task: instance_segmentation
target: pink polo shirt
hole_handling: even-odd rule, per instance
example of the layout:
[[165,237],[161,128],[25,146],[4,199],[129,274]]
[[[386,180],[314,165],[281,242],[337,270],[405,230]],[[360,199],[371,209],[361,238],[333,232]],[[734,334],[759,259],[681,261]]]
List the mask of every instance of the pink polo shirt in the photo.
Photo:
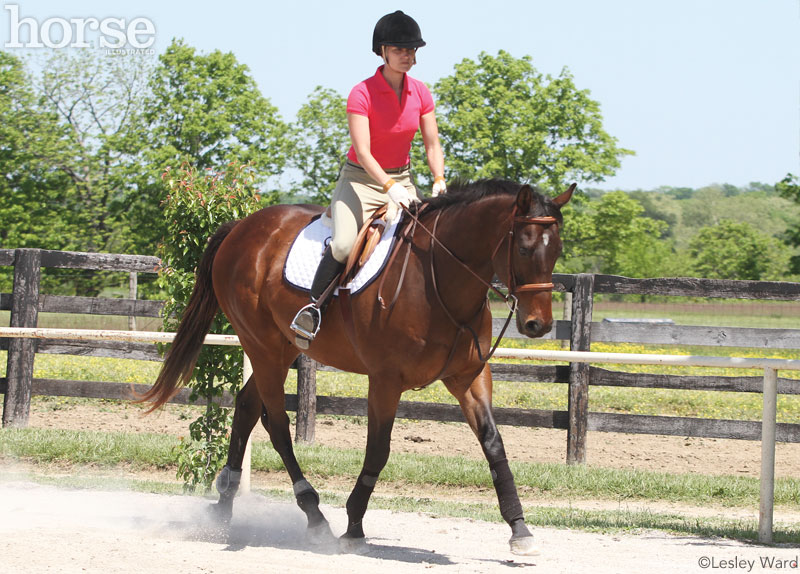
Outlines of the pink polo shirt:
[[[419,127],[420,117],[434,110],[433,99],[426,85],[406,74],[402,96],[400,100],[381,73],[384,66],[380,66],[374,75],[356,85],[350,92],[347,103],[347,113],[365,116],[369,119],[370,147],[372,155],[385,170],[404,166],[410,161],[409,153],[412,141]],[[357,156],[352,145],[346,157],[357,164]]]

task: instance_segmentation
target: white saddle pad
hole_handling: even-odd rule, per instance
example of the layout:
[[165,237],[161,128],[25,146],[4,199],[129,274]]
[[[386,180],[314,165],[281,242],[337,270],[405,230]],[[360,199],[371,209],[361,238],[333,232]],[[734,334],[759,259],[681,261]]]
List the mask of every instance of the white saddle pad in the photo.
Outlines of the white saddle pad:
[[[329,219],[324,216],[315,219],[302,230],[294,241],[288,254],[284,268],[284,276],[287,282],[296,287],[306,290],[310,290],[317,268],[330,241],[332,233]],[[366,287],[379,275],[385,265],[394,243],[401,216],[385,231],[373,253],[351,282],[347,285],[353,295]]]

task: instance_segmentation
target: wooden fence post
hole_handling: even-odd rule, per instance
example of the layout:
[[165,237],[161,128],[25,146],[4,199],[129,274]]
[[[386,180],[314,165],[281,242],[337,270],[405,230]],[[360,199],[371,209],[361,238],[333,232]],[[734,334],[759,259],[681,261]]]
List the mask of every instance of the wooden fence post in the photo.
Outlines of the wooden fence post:
[[[565,291],[564,294],[563,313],[562,320],[567,321],[572,321],[572,316],[573,294],[571,291]],[[570,342],[566,340],[562,340],[561,343],[562,348],[568,349],[570,345]]]
[[313,443],[315,438],[316,402],[316,361],[302,354],[298,357],[297,370],[297,396],[298,400],[296,424],[295,443]]
[[[138,298],[138,273],[134,271],[129,273],[129,298],[134,300]],[[136,331],[136,316],[132,315],[128,317],[128,329],[132,331]]]
[[[588,401],[590,374],[590,365],[586,363],[570,363],[570,375],[568,405],[567,464],[586,463],[586,436],[588,417]],[[573,294],[570,347],[571,351],[590,351],[594,282],[594,274],[578,274],[576,278]]]
[[[29,419],[31,392],[36,341],[32,339],[11,339],[9,343],[7,362],[7,390],[5,396],[2,422],[4,427],[26,427]],[[39,290],[41,271],[41,249],[17,249],[15,252],[12,303],[10,327],[37,327]]]

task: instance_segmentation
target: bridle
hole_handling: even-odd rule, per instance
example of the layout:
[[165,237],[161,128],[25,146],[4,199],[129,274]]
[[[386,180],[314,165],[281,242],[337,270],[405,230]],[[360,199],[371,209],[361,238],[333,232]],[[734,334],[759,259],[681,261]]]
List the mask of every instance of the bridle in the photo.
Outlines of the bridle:
[[[511,221],[508,234],[503,237],[495,248],[492,255],[493,260],[507,238],[508,242],[508,255],[507,260],[509,277],[506,283],[510,293],[505,298],[507,305],[512,297],[514,301],[513,305],[515,310],[517,305],[516,296],[517,292],[532,291],[537,292],[548,291],[552,291],[554,287],[553,282],[539,283],[530,283],[519,285],[516,282],[516,275],[513,269],[513,249],[515,234],[516,224],[536,224],[548,227],[553,224],[557,224],[557,218],[550,216],[539,216],[517,215],[517,207],[516,203],[509,218]],[[494,291],[500,293],[496,288]]]
[[[431,249],[430,263],[431,275],[435,293],[440,305],[449,319],[459,330],[445,365],[439,374],[433,380],[438,380],[445,371],[453,356],[461,333],[466,330],[470,332],[474,340],[479,360],[483,363],[487,362],[494,354],[518,306],[517,294],[521,292],[543,292],[552,291],[554,286],[553,282],[517,284],[513,266],[513,250],[517,224],[549,226],[557,223],[557,218],[550,216],[532,216],[519,214],[516,202],[508,220],[509,231],[503,235],[491,254],[494,260],[504,243],[508,242],[507,260],[509,277],[506,283],[508,294],[504,293],[492,284],[481,277],[467,265],[436,237],[436,233],[441,211],[435,217],[432,231],[427,228],[414,213],[403,206],[404,211],[411,219],[411,223],[404,233],[404,238],[407,243],[407,250],[399,281],[392,302],[387,307],[381,294],[383,285],[382,279],[378,291],[378,301],[383,309],[390,309],[397,300],[403,281],[411,249],[411,240],[418,226],[431,238],[432,247],[434,243],[478,281],[503,299],[509,309],[509,314],[490,352],[484,357],[480,347],[478,335],[470,325],[488,304],[488,300],[468,322],[462,324],[453,316],[443,299],[439,290],[435,266],[435,249]],[[387,267],[391,266],[393,258],[387,263]],[[422,210],[428,205],[423,204]],[[384,278],[388,274],[384,271]]]

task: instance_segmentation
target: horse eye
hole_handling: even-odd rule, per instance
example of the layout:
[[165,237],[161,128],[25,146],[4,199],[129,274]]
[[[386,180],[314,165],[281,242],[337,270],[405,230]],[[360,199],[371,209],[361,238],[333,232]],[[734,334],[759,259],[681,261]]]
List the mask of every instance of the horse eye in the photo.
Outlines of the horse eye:
[[531,252],[530,249],[529,249],[525,247],[519,247],[519,254],[523,256],[529,256]]

